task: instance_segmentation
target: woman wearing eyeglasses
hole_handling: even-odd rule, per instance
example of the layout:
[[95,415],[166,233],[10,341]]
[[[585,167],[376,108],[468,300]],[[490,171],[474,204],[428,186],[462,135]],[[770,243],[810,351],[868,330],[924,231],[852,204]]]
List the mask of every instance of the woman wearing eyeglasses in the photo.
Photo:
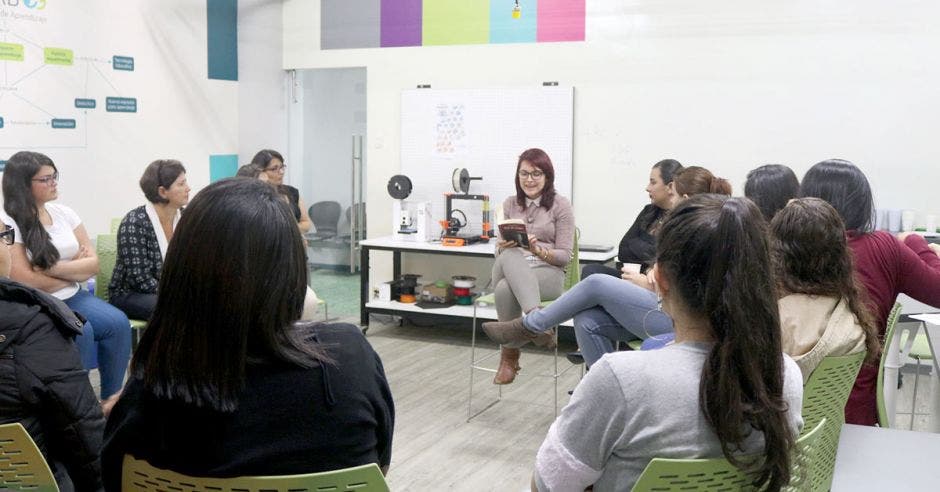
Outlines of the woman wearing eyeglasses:
[[275,150],[265,149],[258,152],[251,161],[251,165],[261,170],[267,179],[263,179],[285,191],[289,198],[289,202],[295,217],[298,222],[298,226],[302,234],[308,232],[312,227],[312,223],[304,203],[300,197],[298,189],[289,185],[284,184],[284,178],[287,167],[281,154]]
[[20,423],[41,449],[61,490],[99,490],[101,486],[99,455],[105,422],[86,373],[82,367],[79,353],[71,339],[81,333],[82,323],[67,306],[57,299],[9,279],[11,264],[11,248],[15,241],[15,230],[0,221],[0,336],[0,424]]
[[[673,322],[658,306],[652,276],[633,271],[624,271],[621,279],[606,275],[589,275],[544,309],[538,309],[514,320],[483,323],[482,327],[489,338],[500,344],[519,343],[554,344],[554,327],[568,319],[573,319],[576,336],[586,364],[590,367],[606,353],[614,352],[616,342],[647,338],[673,333]],[[715,176],[707,169],[697,166],[689,166],[676,173],[673,179],[677,202],[699,194],[712,194],[731,195],[731,187],[727,180]]]
[[[530,247],[525,248],[514,242],[501,240],[497,243],[495,263],[492,272],[497,316],[500,321],[509,321],[537,308],[541,301],[554,299],[562,294],[565,269],[571,258],[574,245],[575,222],[570,200],[557,194],[554,188],[554,168],[548,155],[542,149],[532,148],[522,153],[518,160],[515,181],[516,195],[508,197],[503,204],[503,219],[521,219],[525,222]],[[519,370],[520,347],[527,342],[505,343],[501,348],[501,359],[493,384],[511,384]],[[548,345],[554,342],[553,336],[535,338],[535,344]]]
[[148,320],[156,304],[157,288],[168,244],[179,220],[181,208],[188,203],[190,188],[186,179],[186,170],[178,160],[157,160],[148,165],[140,180],[140,187],[149,203],[133,209],[122,219],[117,235],[117,259],[109,288],[109,301],[132,318]]
[[83,334],[76,338],[85,368],[93,368],[97,360],[101,376],[101,398],[106,399],[120,390],[130,355],[131,334],[129,320],[123,312],[80,288],[80,284],[97,274],[99,267],[98,259],[87,232],[78,215],[70,207],[52,202],[57,199],[58,172],[52,160],[41,153],[23,151],[15,154],[8,160],[2,180],[4,209],[9,218],[5,222],[14,228],[16,239],[11,249],[12,265],[10,277],[15,281],[48,293],[61,300],[87,320],[83,328]]

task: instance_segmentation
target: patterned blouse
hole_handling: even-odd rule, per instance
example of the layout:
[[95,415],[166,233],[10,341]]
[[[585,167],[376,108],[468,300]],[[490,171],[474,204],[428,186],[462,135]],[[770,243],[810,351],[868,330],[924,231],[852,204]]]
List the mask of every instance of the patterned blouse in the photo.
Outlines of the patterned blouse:
[[117,258],[109,287],[109,293],[110,297],[130,292],[149,294],[156,294],[163,260],[155,229],[143,205],[129,212],[121,221],[117,235]]

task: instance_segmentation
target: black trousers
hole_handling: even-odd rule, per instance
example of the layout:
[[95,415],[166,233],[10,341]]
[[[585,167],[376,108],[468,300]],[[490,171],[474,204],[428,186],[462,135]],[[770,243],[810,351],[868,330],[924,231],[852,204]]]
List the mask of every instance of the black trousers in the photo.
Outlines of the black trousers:
[[111,296],[109,302],[122,311],[131,319],[142,320],[149,320],[155,308],[157,298],[157,294],[147,294],[132,292]]

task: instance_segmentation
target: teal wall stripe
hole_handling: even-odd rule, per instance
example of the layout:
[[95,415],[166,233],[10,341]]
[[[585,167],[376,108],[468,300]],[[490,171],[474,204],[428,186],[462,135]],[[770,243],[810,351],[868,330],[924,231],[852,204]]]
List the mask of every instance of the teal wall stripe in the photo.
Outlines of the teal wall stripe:
[[207,0],[207,33],[208,61],[208,79],[238,81],[237,25],[237,0]]
[[228,154],[226,155],[210,155],[210,182],[214,182],[229,177],[235,176],[238,168],[238,154]]

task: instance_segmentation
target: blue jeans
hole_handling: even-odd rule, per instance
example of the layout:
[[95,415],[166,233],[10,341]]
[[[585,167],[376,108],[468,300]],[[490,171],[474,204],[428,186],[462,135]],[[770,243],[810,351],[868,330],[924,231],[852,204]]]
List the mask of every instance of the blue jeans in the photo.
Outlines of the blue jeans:
[[545,331],[569,319],[574,319],[574,327],[579,346],[588,367],[599,359],[603,354],[615,351],[614,342],[647,338],[651,336],[672,332],[672,319],[657,309],[657,299],[654,293],[630,282],[608,275],[595,274],[585,278],[545,308],[533,311],[523,318],[523,324],[532,331]]
[[84,290],[80,291],[65,301],[69,308],[81,314],[87,321],[83,329],[84,334],[75,338],[81,355],[83,366],[87,369],[94,368],[97,360],[101,381],[101,398],[105,399],[121,390],[130,358],[131,342],[131,330],[129,321],[126,315],[118,309]]

